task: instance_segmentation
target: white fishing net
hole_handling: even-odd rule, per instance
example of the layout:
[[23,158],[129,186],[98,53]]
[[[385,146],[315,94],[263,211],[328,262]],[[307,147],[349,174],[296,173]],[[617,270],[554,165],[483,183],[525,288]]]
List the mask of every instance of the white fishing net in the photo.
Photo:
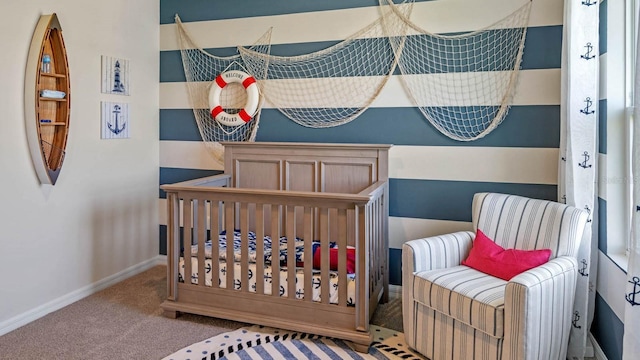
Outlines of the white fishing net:
[[[516,88],[517,80],[523,54],[524,45],[531,7],[531,0],[503,19],[480,30],[459,34],[436,34],[422,28],[410,20],[405,11],[390,0],[380,0],[380,5],[394,10],[385,12],[385,16],[392,17],[388,22],[393,23],[398,20],[406,24],[406,37],[388,36],[389,40],[395,52],[399,55],[398,64],[402,82],[414,103],[429,122],[445,135],[455,140],[468,141],[483,137],[497,127],[507,114]],[[399,28],[396,24],[391,28]]]
[[[406,24],[391,17],[380,16],[377,20],[339,43],[313,53],[294,56],[278,56],[252,48],[239,48],[240,54],[249,71],[258,79],[267,102],[295,122],[306,127],[319,128],[333,127],[347,123],[355,119],[367,109],[376,98],[396,68],[396,57],[387,38],[387,33],[403,34]],[[409,15],[413,2],[393,8],[405,16]],[[264,68],[268,68],[266,77],[259,75]],[[383,13],[391,10],[385,7],[379,7]],[[383,19],[390,19],[383,25]]]

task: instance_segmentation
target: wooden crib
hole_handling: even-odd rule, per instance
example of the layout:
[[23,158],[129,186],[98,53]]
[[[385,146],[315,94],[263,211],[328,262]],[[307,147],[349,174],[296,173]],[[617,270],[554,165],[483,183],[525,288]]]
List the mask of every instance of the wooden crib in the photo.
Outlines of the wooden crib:
[[[168,299],[161,304],[166,316],[175,317],[180,311],[338,338],[348,341],[357,351],[366,352],[372,340],[369,330],[369,321],[378,303],[388,300],[388,145],[242,142],[225,142],[225,174],[173,184],[160,186],[167,194],[168,220]],[[220,274],[218,260],[206,264],[205,241],[224,231],[235,231],[241,235],[240,260],[226,268],[225,280]],[[253,270],[249,270],[248,232],[253,232],[258,240],[269,234],[272,240],[283,236],[288,239],[300,238],[299,242],[288,240],[285,247],[289,260],[302,242],[301,261],[294,266],[264,259],[265,250],[259,244],[255,249]],[[237,286],[233,281],[249,283],[247,278],[263,279],[268,264],[275,275],[270,278],[272,288],[257,279],[254,286]],[[347,247],[355,250],[355,274],[347,274]],[[355,283],[355,299],[349,298],[346,285],[349,280]],[[226,246],[226,259],[239,259],[232,246]],[[211,246],[210,259],[219,259],[218,246]],[[319,264],[314,264],[312,240],[319,252]],[[329,287],[336,287],[337,300],[330,302]],[[184,254],[189,254],[189,243],[193,246],[191,261],[184,261]],[[319,294],[319,302],[312,297],[314,287]],[[330,250],[337,254],[337,264],[329,255]],[[319,286],[330,283],[330,277],[339,285]],[[211,279],[206,285],[205,275],[210,273]]]

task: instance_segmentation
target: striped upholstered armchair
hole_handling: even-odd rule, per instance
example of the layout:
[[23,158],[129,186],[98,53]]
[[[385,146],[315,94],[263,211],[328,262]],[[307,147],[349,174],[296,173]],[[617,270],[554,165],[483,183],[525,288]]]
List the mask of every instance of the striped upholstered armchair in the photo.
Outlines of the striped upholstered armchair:
[[[403,324],[406,341],[410,346],[430,359],[507,359],[514,360],[537,359],[565,359],[572,316],[572,306],[575,293],[578,265],[575,257],[588,217],[585,211],[559,203],[510,195],[491,193],[474,194],[472,209],[473,232],[466,231],[405,242],[402,251]],[[460,264],[469,254],[478,229],[502,248],[523,250],[550,249],[551,254],[548,262],[516,275],[507,281]]]

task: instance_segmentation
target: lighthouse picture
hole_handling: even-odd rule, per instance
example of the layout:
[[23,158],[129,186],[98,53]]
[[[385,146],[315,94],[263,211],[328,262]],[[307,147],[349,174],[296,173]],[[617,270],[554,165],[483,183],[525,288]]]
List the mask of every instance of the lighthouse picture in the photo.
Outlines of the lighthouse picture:
[[102,56],[101,60],[102,66],[102,78],[101,89],[102,93],[125,95],[130,95],[129,82],[129,61],[125,59],[106,56]]

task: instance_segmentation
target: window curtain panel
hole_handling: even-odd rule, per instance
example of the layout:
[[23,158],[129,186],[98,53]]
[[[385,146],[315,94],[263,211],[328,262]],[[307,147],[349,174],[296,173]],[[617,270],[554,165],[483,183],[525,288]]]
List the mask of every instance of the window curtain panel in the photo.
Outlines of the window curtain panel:
[[558,189],[558,200],[589,212],[589,218],[577,256],[579,271],[567,354],[567,358],[573,360],[584,359],[588,332],[593,318],[595,295],[597,242],[592,240],[593,226],[597,163],[596,140],[598,119],[599,53],[598,44],[599,4],[598,0],[565,0],[564,8],[562,60],[561,119],[561,129]]
[[[640,177],[640,73],[640,55],[640,40],[636,47],[635,61],[634,98],[633,123],[632,160],[633,186],[633,203],[635,208],[632,217],[631,245],[629,249],[629,258],[627,270],[627,284],[624,295],[625,299],[624,317],[623,360],[636,360],[640,351],[640,242],[640,183],[637,182]],[[636,39],[640,39],[639,35]]]

